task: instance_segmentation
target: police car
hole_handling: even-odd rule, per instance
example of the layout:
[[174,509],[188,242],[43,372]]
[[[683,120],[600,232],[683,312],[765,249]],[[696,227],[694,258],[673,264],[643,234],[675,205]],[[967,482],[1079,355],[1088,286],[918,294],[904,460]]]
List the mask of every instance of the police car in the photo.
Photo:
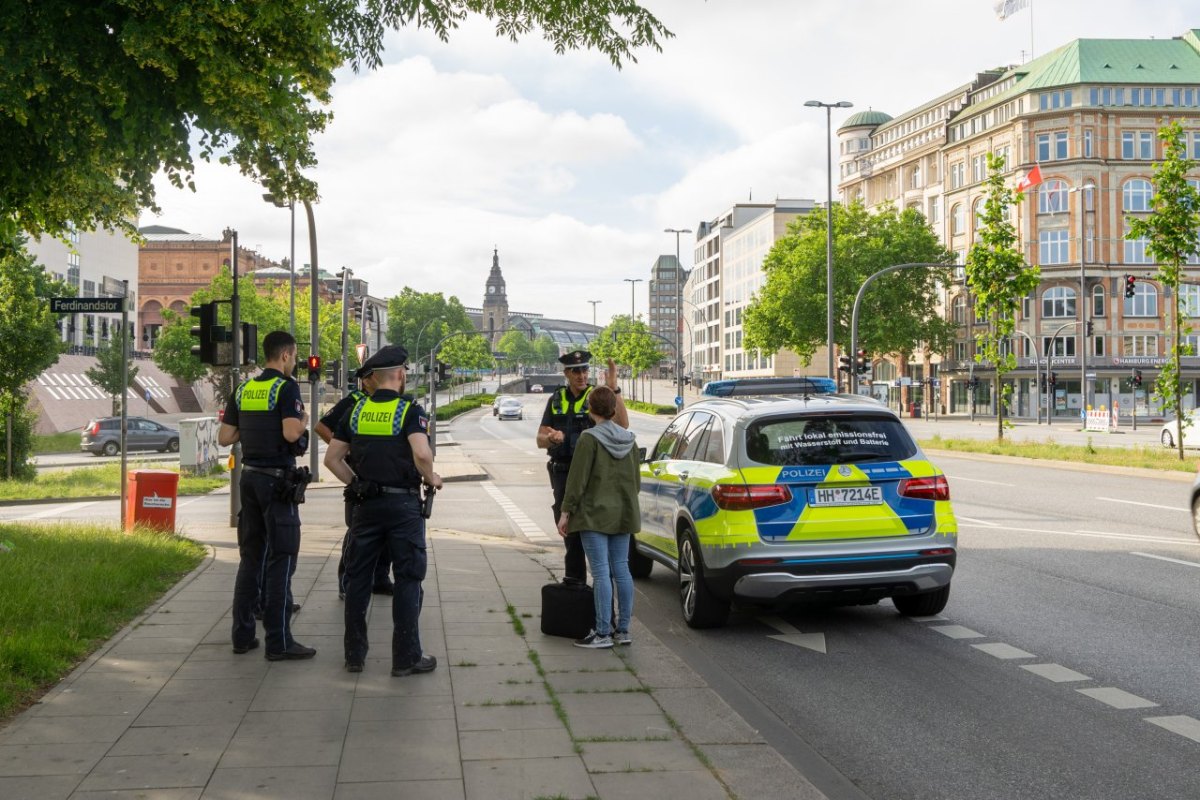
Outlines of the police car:
[[946,605],[956,561],[957,527],[945,475],[927,460],[894,412],[867,398],[835,394],[817,394],[798,397],[738,397],[706,399],[691,405],[671,422],[641,465],[642,529],[634,538],[629,561],[635,577],[647,577],[656,561],[676,572],[683,618],[693,629],[724,625],[733,602],[768,605],[809,602],[844,605],[873,603],[889,596],[900,614],[921,616],[939,613]]

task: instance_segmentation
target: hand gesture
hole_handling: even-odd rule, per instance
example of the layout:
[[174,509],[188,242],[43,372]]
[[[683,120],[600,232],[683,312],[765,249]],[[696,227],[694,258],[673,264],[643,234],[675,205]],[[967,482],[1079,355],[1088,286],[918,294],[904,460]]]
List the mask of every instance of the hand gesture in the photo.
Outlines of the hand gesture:
[[617,370],[617,366],[615,360],[610,357],[607,360],[607,368],[605,380],[605,385],[609,388],[614,390],[618,387]]

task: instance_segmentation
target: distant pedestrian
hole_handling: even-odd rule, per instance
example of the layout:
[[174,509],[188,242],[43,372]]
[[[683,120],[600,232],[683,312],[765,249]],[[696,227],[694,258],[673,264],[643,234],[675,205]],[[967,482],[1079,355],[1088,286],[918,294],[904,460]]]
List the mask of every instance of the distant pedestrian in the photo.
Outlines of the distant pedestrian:
[[[595,649],[632,644],[629,632],[633,602],[633,584],[628,562],[632,534],[641,529],[639,500],[640,470],[635,435],[614,421],[619,398],[609,387],[599,386],[590,392],[588,413],[594,425],[580,434],[567,478],[558,528],[561,537],[576,533],[580,535],[593,580],[595,619],[593,630],[585,637],[575,642],[576,646]],[[618,609],[615,631],[612,620],[614,582]]]

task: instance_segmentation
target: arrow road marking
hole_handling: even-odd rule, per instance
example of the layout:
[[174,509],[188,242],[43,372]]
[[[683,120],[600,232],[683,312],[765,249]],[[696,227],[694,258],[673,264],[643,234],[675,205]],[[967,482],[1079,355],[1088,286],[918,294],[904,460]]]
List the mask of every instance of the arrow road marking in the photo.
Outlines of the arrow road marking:
[[780,634],[767,636],[769,638],[812,650],[823,654],[827,654],[825,637],[823,633],[804,633],[785,621],[777,617],[762,617],[758,620],[779,631]]
[[1108,497],[1098,496],[1094,499],[1104,501],[1132,505],[1186,513],[1190,513],[1189,510],[1180,506],[1171,506],[1142,502]]

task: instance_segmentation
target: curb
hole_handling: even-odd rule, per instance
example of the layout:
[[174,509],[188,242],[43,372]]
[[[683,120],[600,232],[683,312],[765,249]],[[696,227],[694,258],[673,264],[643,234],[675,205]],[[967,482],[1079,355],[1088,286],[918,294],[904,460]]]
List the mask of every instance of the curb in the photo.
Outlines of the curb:
[[1015,464],[1029,466],[1040,466],[1084,472],[1112,474],[1148,478],[1155,478],[1184,483],[1190,483],[1197,477],[1192,473],[1179,471],[1109,465],[1091,464],[1080,462],[1039,459],[1025,457],[929,448],[922,447],[922,451],[927,454],[954,457],[987,462]]

